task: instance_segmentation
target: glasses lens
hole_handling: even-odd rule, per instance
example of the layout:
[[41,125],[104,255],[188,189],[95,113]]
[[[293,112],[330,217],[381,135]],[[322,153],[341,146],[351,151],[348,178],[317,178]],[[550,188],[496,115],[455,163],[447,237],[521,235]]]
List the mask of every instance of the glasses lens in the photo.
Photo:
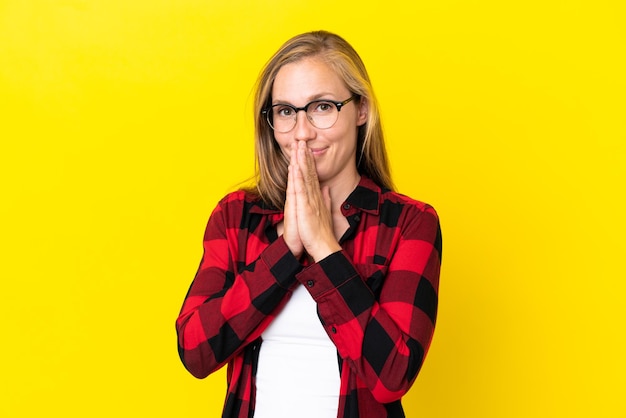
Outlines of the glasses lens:
[[286,105],[278,104],[280,105],[274,105],[268,113],[268,121],[274,130],[278,132],[284,133],[290,131],[295,126],[296,120],[296,110],[290,106]]
[[338,116],[338,111],[336,106],[333,102],[327,101],[316,101],[309,104],[306,110],[308,118],[314,126],[320,129],[327,129],[331,127],[336,123]]
[[[321,100],[309,103],[306,108],[306,114],[307,118],[312,125],[319,129],[327,129],[333,126],[336,122],[338,118],[338,108],[334,102]],[[297,117],[298,109],[286,104],[278,104],[271,107],[271,110],[267,112],[266,117],[269,124],[276,132],[283,133],[291,131],[295,126],[297,122]]]

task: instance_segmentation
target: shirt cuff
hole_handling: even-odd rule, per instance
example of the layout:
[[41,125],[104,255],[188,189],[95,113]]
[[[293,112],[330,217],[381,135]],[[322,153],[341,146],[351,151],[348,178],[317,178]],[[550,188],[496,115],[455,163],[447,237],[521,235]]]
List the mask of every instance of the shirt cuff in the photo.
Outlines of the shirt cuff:
[[313,298],[316,299],[325,293],[329,291],[337,288],[353,278],[358,277],[358,273],[343,251],[338,251],[313,264],[295,276],[298,281],[307,287]]
[[282,236],[267,247],[262,253],[260,257],[276,280],[279,285],[286,289],[293,289],[297,283],[295,276],[303,267],[291,252],[285,242]]

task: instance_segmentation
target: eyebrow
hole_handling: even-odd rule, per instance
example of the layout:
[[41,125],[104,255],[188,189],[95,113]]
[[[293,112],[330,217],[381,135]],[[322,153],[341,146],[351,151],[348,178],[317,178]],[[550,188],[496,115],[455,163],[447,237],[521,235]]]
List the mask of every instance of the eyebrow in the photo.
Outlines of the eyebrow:
[[[325,96],[335,96],[335,94],[330,92],[326,92],[322,93],[319,93],[309,97],[309,100],[306,104],[319,100],[335,100],[337,99],[331,98],[322,98]],[[279,100],[272,100],[272,106],[278,104],[293,105],[291,106],[298,107],[287,101]]]

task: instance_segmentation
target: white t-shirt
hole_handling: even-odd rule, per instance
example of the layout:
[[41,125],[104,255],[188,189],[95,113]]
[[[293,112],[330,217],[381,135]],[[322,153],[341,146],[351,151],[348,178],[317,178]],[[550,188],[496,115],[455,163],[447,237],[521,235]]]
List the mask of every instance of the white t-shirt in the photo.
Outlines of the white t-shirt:
[[263,340],[259,354],[259,359],[256,377],[256,395],[255,418],[337,418],[340,384],[340,378],[336,346],[332,343],[322,326],[317,315],[315,302],[304,286],[298,286],[287,304],[262,335]]

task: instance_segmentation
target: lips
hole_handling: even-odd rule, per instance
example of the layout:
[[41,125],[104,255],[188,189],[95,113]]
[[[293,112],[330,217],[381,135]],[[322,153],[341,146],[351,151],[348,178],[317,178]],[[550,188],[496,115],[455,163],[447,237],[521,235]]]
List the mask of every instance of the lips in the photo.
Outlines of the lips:
[[311,151],[314,156],[317,156],[322,154],[329,148],[325,147],[321,147],[323,148],[310,148]]

